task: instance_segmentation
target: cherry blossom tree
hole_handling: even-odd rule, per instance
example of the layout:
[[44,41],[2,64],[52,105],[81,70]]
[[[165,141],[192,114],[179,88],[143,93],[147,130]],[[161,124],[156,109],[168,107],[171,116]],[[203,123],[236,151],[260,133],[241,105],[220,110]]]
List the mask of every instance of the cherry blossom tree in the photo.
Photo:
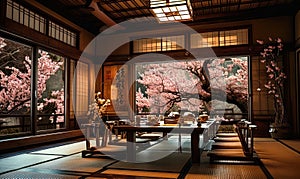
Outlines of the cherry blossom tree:
[[265,64],[266,69],[267,81],[265,85],[264,85],[268,92],[268,94],[273,95],[274,99],[275,123],[277,125],[281,125],[287,122],[286,120],[284,104],[284,93],[283,89],[284,85],[284,82],[286,78],[286,75],[281,67],[283,58],[282,55],[283,48],[282,39],[280,38],[276,38],[274,39],[270,37],[266,43],[262,40],[257,40],[257,41],[263,48],[262,52],[260,54],[262,58],[261,63]]
[[149,110],[150,104],[150,100],[144,96],[145,95],[141,92],[141,88],[138,88],[138,91],[136,93],[136,104],[138,112],[145,112],[148,108]]
[[[31,78],[31,60],[29,56],[25,56],[23,61],[17,54],[20,52],[19,46],[17,49],[11,49],[12,47],[7,46],[8,41],[6,43],[4,38],[0,38],[0,57],[5,63],[1,63],[0,74],[0,109],[2,114],[8,114],[21,112],[25,112],[30,109],[31,91],[30,92]],[[47,80],[52,76],[60,69],[64,62],[59,62],[53,61],[48,53],[40,50],[39,52],[40,56],[38,60],[38,68],[37,91],[37,99],[43,99],[38,101],[38,111],[43,111],[46,106],[50,104],[54,104],[55,108],[55,112],[58,114],[64,113],[64,90],[52,91],[50,98],[43,98],[43,94],[46,90]],[[63,120],[62,116],[59,116],[57,122],[62,122]],[[23,65],[19,65],[20,61],[22,61]],[[15,63],[11,63],[12,60]]]
[[[62,90],[52,91],[51,96],[53,98],[47,99],[49,98],[43,99],[45,102],[45,104],[41,102],[39,107],[42,111],[44,109],[40,106],[42,105],[42,106],[50,104],[55,104],[56,107],[55,112],[57,114],[64,114],[64,89],[60,89]],[[64,116],[57,116],[56,122],[64,122]],[[50,119],[53,123],[54,118],[52,115],[50,118]]]
[[225,93],[227,98],[226,101],[239,107],[242,112],[247,112],[248,88],[248,67],[246,58],[231,58],[229,59],[211,59],[203,60],[183,61],[167,63],[153,64],[142,64],[142,70],[138,72],[140,77],[137,81],[140,84],[146,87],[145,95],[139,90],[136,94],[136,104],[139,110],[144,106],[150,107],[152,112],[159,112],[164,111],[169,112],[175,107],[179,107],[180,110],[199,111],[199,108],[205,108],[210,111],[212,110],[210,103],[212,99],[212,91],[214,91],[214,99],[222,101]]

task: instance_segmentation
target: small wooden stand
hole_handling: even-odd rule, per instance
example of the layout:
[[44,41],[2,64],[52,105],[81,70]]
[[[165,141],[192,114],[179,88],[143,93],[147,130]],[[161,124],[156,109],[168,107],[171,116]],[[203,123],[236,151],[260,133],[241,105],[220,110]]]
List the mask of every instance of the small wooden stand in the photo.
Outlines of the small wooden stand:
[[[111,136],[109,133],[109,128],[108,130],[104,123],[98,122],[96,123],[82,124],[82,126],[85,130],[86,146],[86,150],[83,150],[82,152],[82,156],[83,158],[92,156],[92,155],[96,154],[100,154],[100,156],[107,156],[97,149],[101,147],[105,147],[106,146],[108,141],[107,142],[108,137],[110,139],[112,138],[107,136]],[[91,140],[95,140],[96,144],[96,146],[91,147]],[[102,138],[100,138],[100,134],[102,128],[104,130],[103,133]],[[101,146],[100,144],[100,140],[102,140],[101,142]]]

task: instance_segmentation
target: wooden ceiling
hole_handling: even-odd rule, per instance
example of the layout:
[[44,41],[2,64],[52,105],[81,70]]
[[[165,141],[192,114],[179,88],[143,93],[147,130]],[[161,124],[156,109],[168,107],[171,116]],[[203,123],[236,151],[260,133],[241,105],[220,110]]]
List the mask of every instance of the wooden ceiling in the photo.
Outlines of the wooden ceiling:
[[[248,19],[260,17],[266,17],[270,16],[295,14],[296,11],[299,10],[300,5],[299,0],[190,0],[193,11],[193,21],[184,23],[190,24],[201,23],[209,23]],[[49,8],[96,35],[108,26],[107,23],[94,15],[95,8],[87,8],[90,4],[92,0],[35,0],[38,2]],[[149,0],[93,0],[101,13],[115,23],[119,23],[131,19],[141,17],[153,17],[149,7]]]

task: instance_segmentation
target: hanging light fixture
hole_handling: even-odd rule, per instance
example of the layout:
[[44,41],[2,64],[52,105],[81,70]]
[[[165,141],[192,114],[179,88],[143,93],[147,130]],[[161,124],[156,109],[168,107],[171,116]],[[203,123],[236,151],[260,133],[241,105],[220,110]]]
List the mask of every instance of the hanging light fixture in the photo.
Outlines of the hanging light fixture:
[[192,7],[189,0],[150,0],[150,7],[155,16],[158,18],[159,22],[178,21],[185,21],[192,20]]

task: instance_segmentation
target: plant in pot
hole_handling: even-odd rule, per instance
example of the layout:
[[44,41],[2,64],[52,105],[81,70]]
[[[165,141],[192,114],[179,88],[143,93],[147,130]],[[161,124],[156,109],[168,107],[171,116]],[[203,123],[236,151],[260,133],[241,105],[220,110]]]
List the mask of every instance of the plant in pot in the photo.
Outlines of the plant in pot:
[[289,132],[290,127],[287,120],[286,115],[284,92],[283,87],[284,89],[284,83],[287,75],[283,71],[282,67],[283,57],[282,52],[283,54],[283,46],[281,38],[277,38],[273,39],[274,38],[269,37],[268,41],[264,42],[263,40],[257,40],[258,44],[262,45],[263,49],[260,53],[262,59],[259,61],[265,65],[267,78],[265,85],[264,85],[269,95],[272,95],[274,103],[273,102],[274,108],[274,122],[270,126],[269,132],[273,138],[286,138],[290,136]]

